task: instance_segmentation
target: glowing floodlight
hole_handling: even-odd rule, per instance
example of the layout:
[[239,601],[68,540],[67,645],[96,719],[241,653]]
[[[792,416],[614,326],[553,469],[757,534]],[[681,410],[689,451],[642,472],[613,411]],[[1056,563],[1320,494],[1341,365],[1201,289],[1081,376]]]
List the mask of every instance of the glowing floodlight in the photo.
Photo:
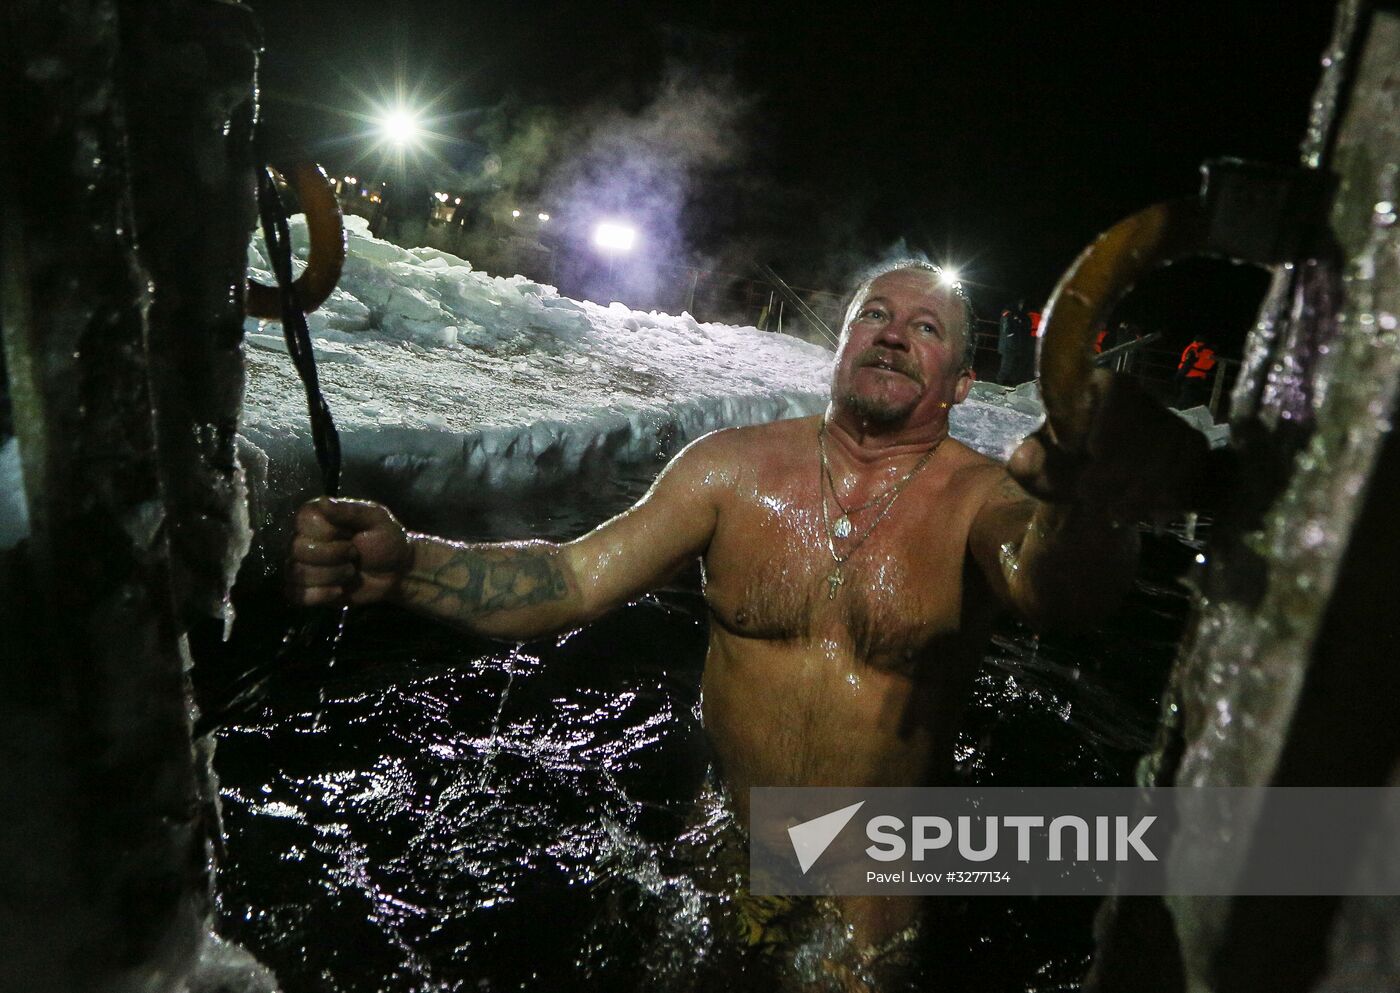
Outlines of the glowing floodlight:
[[512,209],[511,214],[512,218],[519,218],[521,215],[521,211],[517,209]]
[[960,285],[960,273],[956,268],[950,267],[943,267],[939,274],[939,282],[943,285],[952,288],[958,288]]
[[461,205],[462,201],[462,197],[456,197],[454,200],[454,205]]
[[397,108],[382,115],[377,122],[381,136],[390,144],[398,148],[406,148],[417,144],[423,135],[418,114],[404,108]]
[[633,248],[636,238],[636,231],[632,226],[618,222],[606,221],[600,223],[595,227],[593,237],[594,244],[605,251],[616,252],[627,252]]
[[550,214],[543,212],[537,214],[539,222],[548,222],[550,219]]

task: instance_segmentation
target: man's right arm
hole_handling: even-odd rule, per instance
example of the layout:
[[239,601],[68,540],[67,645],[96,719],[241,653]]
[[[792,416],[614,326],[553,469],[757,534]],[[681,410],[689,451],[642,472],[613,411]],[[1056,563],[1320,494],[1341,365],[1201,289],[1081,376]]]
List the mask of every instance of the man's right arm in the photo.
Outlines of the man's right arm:
[[389,599],[419,613],[495,637],[522,639],[575,626],[582,621],[580,606],[583,598],[561,546],[546,542],[490,544],[462,544],[422,534],[410,534],[411,563]]
[[575,627],[664,582],[707,547],[718,517],[719,501],[733,468],[722,465],[724,442],[711,435],[688,447],[670,464],[639,504],[579,539],[562,545],[543,541],[470,544],[406,532],[385,507],[362,501],[318,499],[299,511],[288,576],[291,599],[302,605],[392,601],[424,614],[493,637],[521,640]]

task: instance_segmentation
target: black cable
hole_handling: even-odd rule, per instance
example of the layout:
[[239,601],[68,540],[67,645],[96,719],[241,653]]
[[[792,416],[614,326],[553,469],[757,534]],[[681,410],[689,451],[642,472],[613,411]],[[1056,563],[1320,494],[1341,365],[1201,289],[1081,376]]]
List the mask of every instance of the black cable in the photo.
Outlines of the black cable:
[[[341,454],[338,434],[330,410],[321,391],[308,325],[297,295],[293,274],[291,238],[286,213],[269,168],[259,168],[257,197],[263,235],[280,294],[284,337],[306,395],[314,446],[326,496],[338,496],[341,471]],[[333,643],[331,636],[345,608],[318,608],[288,631],[273,659],[247,669],[232,683],[227,700],[204,711],[194,725],[194,737],[202,737],[226,725],[232,719],[249,711],[265,696],[268,685],[275,675],[286,670],[291,659],[307,657],[315,645]]]
[[284,339],[305,391],[316,457],[321,471],[325,495],[338,496],[341,470],[341,454],[338,434],[329,408],[321,392],[316,363],[305,316],[297,296],[292,267],[292,249],[287,217],[270,168],[259,169],[257,198],[263,234],[281,297]]

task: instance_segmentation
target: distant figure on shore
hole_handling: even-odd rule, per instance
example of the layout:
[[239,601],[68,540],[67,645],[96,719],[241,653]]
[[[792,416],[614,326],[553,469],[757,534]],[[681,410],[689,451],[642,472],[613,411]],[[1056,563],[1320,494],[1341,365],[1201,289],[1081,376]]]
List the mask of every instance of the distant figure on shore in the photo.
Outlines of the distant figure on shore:
[[1214,343],[1209,338],[1199,337],[1186,346],[1182,354],[1174,381],[1177,391],[1174,407],[1182,409],[1205,405],[1209,401],[1212,385],[1211,375],[1217,363]]
[[433,195],[426,178],[410,173],[388,183],[383,192],[379,208],[371,225],[371,231],[374,235],[406,248],[421,247],[426,244],[427,228],[433,207]]
[[1001,359],[997,380],[1000,385],[1015,386],[1035,378],[1036,344],[1031,316],[1026,307],[1024,299],[1020,299],[1014,305],[1003,312],[1000,320],[998,349]]
[[469,193],[459,198],[460,203],[456,204],[448,224],[448,240],[449,250],[478,264],[482,264],[483,254],[479,249],[480,244],[494,225],[479,196],[473,193]]

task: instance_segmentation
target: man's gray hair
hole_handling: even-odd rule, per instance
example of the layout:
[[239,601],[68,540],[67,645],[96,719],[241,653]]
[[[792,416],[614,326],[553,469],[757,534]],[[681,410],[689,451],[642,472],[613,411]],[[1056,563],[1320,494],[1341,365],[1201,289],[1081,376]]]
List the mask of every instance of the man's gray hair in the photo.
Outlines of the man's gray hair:
[[[864,271],[859,277],[845,313],[841,330],[843,335],[854,319],[855,311],[872,282],[883,276],[895,272],[909,270],[927,271],[941,278],[945,270],[941,267],[924,259],[909,257],[880,263]],[[964,320],[964,337],[960,369],[971,369],[974,363],[976,348],[976,317],[970,298],[957,281],[941,284],[947,286],[962,303]]]

